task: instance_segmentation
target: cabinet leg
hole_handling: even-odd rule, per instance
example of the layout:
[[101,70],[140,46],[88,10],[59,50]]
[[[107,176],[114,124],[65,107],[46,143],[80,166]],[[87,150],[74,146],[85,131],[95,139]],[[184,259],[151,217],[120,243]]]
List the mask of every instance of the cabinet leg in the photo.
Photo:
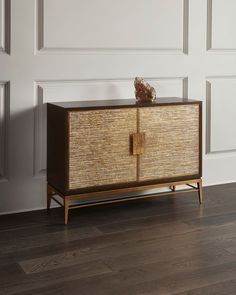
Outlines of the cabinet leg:
[[51,198],[53,193],[51,188],[48,184],[47,186],[47,210],[49,210],[51,205]]
[[169,187],[173,192],[176,190],[176,186],[174,185]]
[[202,192],[202,179],[199,179],[197,184],[198,190],[199,204],[202,204],[203,193]]
[[65,196],[64,201],[64,224],[67,225],[68,223],[68,218],[69,206],[69,202],[66,198]]

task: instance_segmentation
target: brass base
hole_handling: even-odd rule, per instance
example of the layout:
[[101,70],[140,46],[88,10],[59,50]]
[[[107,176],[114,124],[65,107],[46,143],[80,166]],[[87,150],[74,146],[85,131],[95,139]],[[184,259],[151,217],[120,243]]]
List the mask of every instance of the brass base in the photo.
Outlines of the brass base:
[[[51,204],[51,200],[53,200],[57,203],[64,208],[64,224],[68,224],[68,214],[70,209],[73,209],[85,207],[105,204],[116,203],[125,201],[141,199],[155,197],[165,195],[197,191],[198,193],[199,204],[202,204],[202,178],[185,181],[181,181],[151,185],[129,188],[112,190],[97,192],[86,193],[74,195],[65,196],[59,192],[49,184],[47,186],[47,208],[49,211]],[[103,200],[95,202],[89,202],[78,205],[70,205],[70,201],[75,200],[103,195],[111,195],[133,191],[137,191],[158,188],[162,187],[169,187],[170,191],[166,192],[137,196],[132,196],[120,198],[119,199]],[[186,185],[190,187],[190,189],[175,190],[177,185]],[[58,201],[53,195],[57,195],[62,198],[63,202]],[[197,186],[192,185],[197,183]]]

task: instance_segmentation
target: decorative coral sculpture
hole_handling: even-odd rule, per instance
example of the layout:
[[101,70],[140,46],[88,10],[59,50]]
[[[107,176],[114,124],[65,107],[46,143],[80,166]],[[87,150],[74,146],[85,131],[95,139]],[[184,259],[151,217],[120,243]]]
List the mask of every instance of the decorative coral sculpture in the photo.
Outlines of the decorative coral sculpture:
[[155,100],[156,98],[156,92],[154,88],[155,87],[150,86],[143,78],[137,77],[136,76],[134,83],[135,88],[135,92],[136,100],[142,102],[151,102]]

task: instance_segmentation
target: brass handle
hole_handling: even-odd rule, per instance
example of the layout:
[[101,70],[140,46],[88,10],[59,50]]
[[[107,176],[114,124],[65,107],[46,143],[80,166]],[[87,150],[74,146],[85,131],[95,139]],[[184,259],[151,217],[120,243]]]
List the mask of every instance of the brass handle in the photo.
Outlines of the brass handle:
[[140,155],[144,153],[145,136],[145,133],[141,132],[143,133],[137,133],[131,134],[131,154],[136,155]]

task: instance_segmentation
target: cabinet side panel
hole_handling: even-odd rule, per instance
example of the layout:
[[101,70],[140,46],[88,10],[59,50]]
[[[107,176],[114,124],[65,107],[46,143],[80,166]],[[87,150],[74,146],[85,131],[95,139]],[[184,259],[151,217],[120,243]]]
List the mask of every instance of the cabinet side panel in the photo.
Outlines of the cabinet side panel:
[[68,152],[67,149],[67,134],[68,132],[67,113],[64,109],[48,104],[47,107],[47,180],[49,184],[53,186],[62,193],[66,194],[67,190],[67,158],[66,156]]
[[137,109],[126,108],[128,109],[109,109],[85,111],[71,111],[69,114],[69,190],[82,188],[131,182],[136,181],[137,167],[137,157],[130,154],[130,135],[137,131]]
[[200,165],[199,161],[200,157],[199,144],[199,131],[200,126],[199,122],[200,118],[199,114],[200,108],[199,104],[188,104],[184,105],[180,105],[164,106],[152,108],[144,108],[140,109],[140,131],[145,133],[145,149],[144,154],[140,156],[139,177],[139,181],[167,178],[172,178],[191,175],[197,175],[200,173],[199,169]]

